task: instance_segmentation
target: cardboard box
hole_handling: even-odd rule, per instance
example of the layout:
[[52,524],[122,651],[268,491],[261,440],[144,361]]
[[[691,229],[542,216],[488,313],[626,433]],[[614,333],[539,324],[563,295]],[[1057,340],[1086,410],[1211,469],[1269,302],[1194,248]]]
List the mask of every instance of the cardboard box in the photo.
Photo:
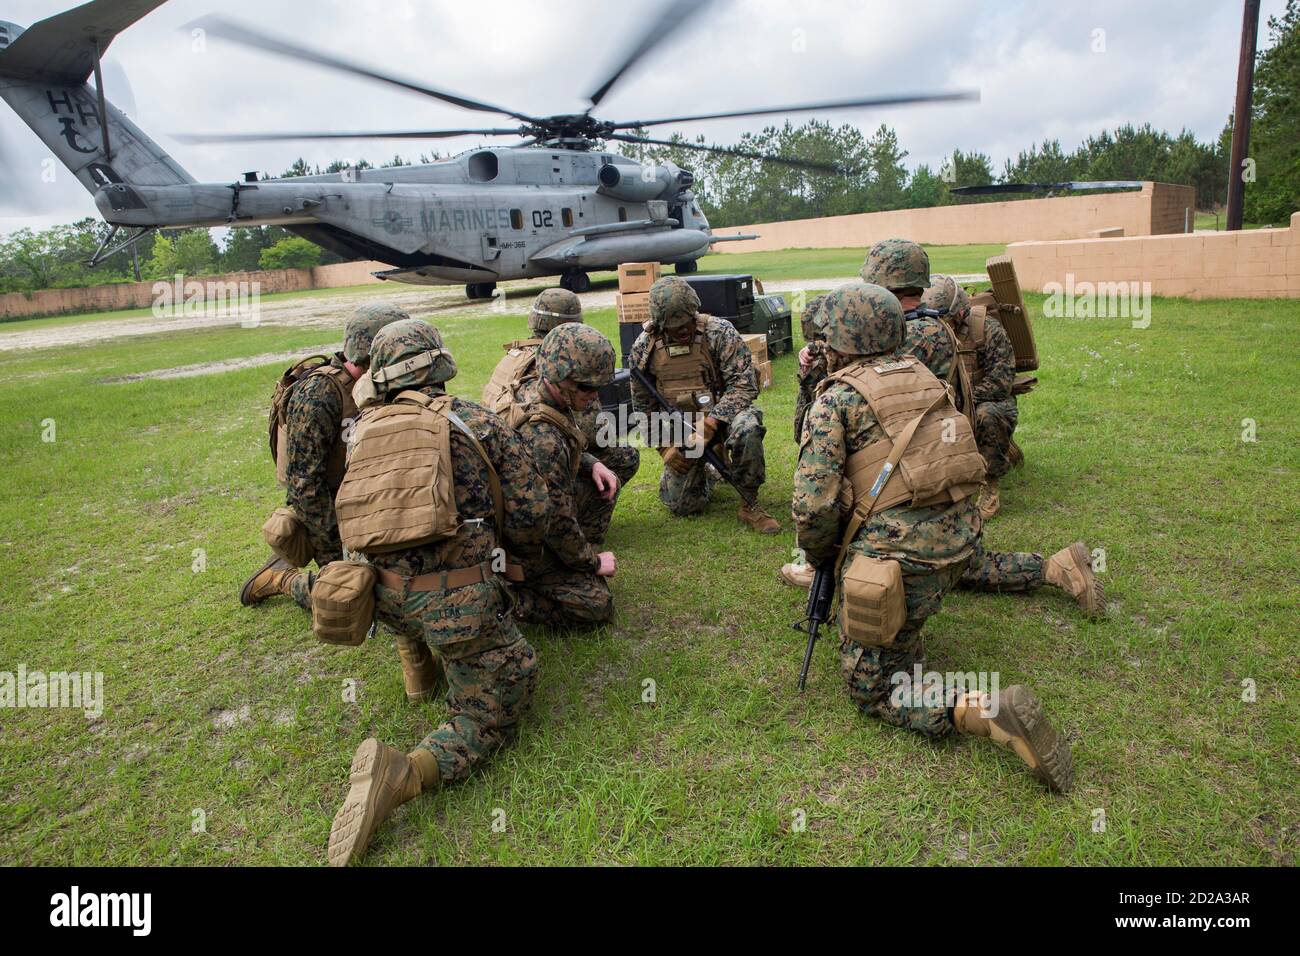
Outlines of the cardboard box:
[[649,299],[648,292],[636,293],[620,293],[616,294],[616,305],[620,323],[643,323],[650,318]]
[[746,343],[753,357],[753,361],[757,364],[768,361],[767,336],[762,333],[755,333],[751,334],[742,334],[742,338]]
[[771,361],[765,361],[755,366],[760,390],[765,390],[771,387],[773,383],[773,373]]
[[623,293],[648,293],[651,287],[661,276],[661,268],[659,262],[651,263],[624,263],[619,266],[618,271],[619,290]]

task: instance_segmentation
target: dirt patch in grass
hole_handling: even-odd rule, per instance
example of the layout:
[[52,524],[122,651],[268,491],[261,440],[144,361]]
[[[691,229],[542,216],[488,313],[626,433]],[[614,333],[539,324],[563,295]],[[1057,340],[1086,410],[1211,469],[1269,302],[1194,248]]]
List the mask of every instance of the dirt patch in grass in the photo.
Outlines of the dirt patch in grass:
[[119,384],[154,379],[162,380],[195,377],[232,371],[282,362],[292,362],[302,355],[302,350],[268,353],[243,358],[186,365],[101,379],[95,384]]

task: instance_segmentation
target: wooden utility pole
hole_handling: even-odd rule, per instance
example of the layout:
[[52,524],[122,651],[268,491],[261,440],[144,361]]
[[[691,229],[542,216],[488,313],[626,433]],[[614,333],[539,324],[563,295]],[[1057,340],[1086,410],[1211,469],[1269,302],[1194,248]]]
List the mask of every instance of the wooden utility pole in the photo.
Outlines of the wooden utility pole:
[[1253,84],[1260,4],[1259,0],[1245,0],[1232,137],[1228,189],[1226,223],[1226,230],[1238,230],[1242,229],[1244,192],[1243,165],[1248,156]]

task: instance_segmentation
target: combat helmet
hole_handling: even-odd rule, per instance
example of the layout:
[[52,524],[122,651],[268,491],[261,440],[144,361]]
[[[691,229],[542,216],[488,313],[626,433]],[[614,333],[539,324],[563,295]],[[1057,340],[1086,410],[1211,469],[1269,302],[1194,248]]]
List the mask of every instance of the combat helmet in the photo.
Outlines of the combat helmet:
[[538,373],[543,378],[556,384],[566,381],[593,388],[605,385],[614,379],[615,357],[613,346],[605,336],[593,327],[576,323],[565,323],[547,333],[538,351],[537,360]]
[[873,355],[898,351],[903,342],[905,321],[902,307],[893,293],[877,285],[868,283],[851,283],[840,287],[828,294],[822,308],[827,322],[826,337],[828,345],[838,352],[850,355]]
[[921,307],[939,311],[955,322],[961,322],[970,312],[969,296],[953,277],[936,273],[932,278],[932,285],[922,294]]
[[451,354],[443,345],[443,338],[435,327],[421,320],[406,319],[386,326],[375,336],[372,348],[370,377],[374,384],[377,393],[394,393],[400,390],[444,383],[457,375],[457,367]]
[[343,352],[346,359],[356,365],[366,365],[370,360],[373,340],[380,329],[396,321],[409,320],[410,316],[403,310],[387,303],[377,301],[363,304],[356,309],[346,322]]
[[824,294],[810,297],[806,302],[802,311],[800,320],[802,334],[805,342],[810,343],[824,340],[826,327],[825,317],[821,310],[827,296]]
[[678,328],[694,320],[700,309],[700,300],[695,290],[683,279],[677,276],[667,276],[656,281],[652,286],[649,293],[649,307],[651,321],[656,329],[667,331]]
[[530,309],[528,320],[529,329],[536,335],[543,336],[554,328],[567,322],[583,322],[581,302],[576,294],[568,290],[560,288],[545,289],[538,295]]
[[860,271],[863,282],[880,286],[896,293],[914,290],[919,293],[931,285],[928,253],[918,244],[906,239],[890,238],[879,242],[872,246]]

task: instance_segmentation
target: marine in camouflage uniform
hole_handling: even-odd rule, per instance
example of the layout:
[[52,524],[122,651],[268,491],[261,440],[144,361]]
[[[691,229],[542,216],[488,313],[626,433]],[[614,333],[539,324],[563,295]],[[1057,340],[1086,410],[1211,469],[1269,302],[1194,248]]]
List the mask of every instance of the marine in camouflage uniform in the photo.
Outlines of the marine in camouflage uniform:
[[[753,406],[759,390],[751,352],[737,330],[726,321],[699,313],[700,302],[693,288],[679,277],[671,276],[656,281],[649,294],[650,319],[628,354],[627,365],[642,370],[662,393],[670,390],[683,396],[679,410],[692,413],[705,441],[717,444],[728,459],[735,484],[755,501],[765,478],[764,436],[766,432],[761,411]],[[672,515],[681,517],[704,511],[718,479],[700,455],[671,445],[658,448],[665,465],[660,485],[660,498]],[[749,508],[741,501],[739,520],[763,534],[779,533],[779,523],[759,507]],[[633,379],[632,401],[635,410],[652,417],[658,412],[652,396]],[[661,373],[671,366],[675,388],[667,389]],[[715,436],[724,431],[725,439],[716,443]]]
[[[608,531],[617,502],[617,497],[638,471],[641,457],[637,448],[614,441],[605,441],[600,428],[600,406],[597,400],[581,410],[574,410],[575,420],[586,438],[588,453],[609,468],[619,481],[614,498],[606,498],[591,480],[591,469],[585,466],[580,475],[576,498],[578,521],[587,540],[596,544],[602,543]],[[580,298],[568,289],[552,288],[540,293],[530,309],[528,320],[531,338],[506,344],[507,356],[502,359],[484,391],[484,402],[489,408],[506,397],[492,384],[503,380],[502,369],[525,367],[517,380],[521,384],[537,380],[536,355],[544,336],[560,324],[584,322]]]
[[[836,585],[843,594],[843,573],[856,553],[900,563],[907,619],[889,647],[870,647],[844,637],[840,646],[841,668],[851,697],[862,711],[891,724],[936,737],[956,731],[989,738],[1014,750],[1051,789],[1069,789],[1073,775],[1069,746],[1052,729],[1031,691],[1018,685],[1000,692],[996,701],[974,693],[940,697],[938,703],[895,695],[893,674],[910,674],[917,663],[924,669],[922,628],[978,551],[981,521],[973,495],[954,502],[914,508],[904,504],[884,508],[864,521],[851,542]],[[841,547],[841,490],[848,456],[888,436],[864,396],[844,381],[825,382],[808,414],[791,504],[800,546],[815,566],[835,559]],[[886,362],[902,358],[904,317],[899,301],[887,291],[872,284],[851,284],[831,292],[824,306],[828,321],[828,354],[832,373],[864,361]]]
[[[511,738],[534,693],[538,678],[538,657],[512,620],[510,597],[502,581],[491,572],[502,548],[516,554],[540,543],[547,527],[548,506],[545,489],[519,436],[498,417],[476,404],[455,398],[450,410],[478,440],[497,474],[504,501],[504,527],[498,528],[488,469],[470,439],[456,426],[450,432],[455,506],[464,522],[452,538],[367,557],[382,575],[376,587],[376,617],[397,634],[408,652],[429,661],[437,655],[445,670],[449,716],[408,755],[371,737],[358,746],[351,768],[349,792],[331,827],[328,855],[330,865],[341,866],[363,853],[376,828],[399,805],[425,791],[465,778],[476,765]],[[445,382],[456,374],[455,363],[434,326],[410,319],[387,327],[375,338],[373,379],[384,403],[410,388],[431,396],[445,395]],[[457,570],[480,570],[479,581],[442,590],[409,580],[415,576]],[[429,355],[426,366],[397,374],[383,373],[401,361]],[[399,576],[400,585],[381,573]]]
[[801,315],[801,328],[805,346],[799,357],[798,387],[793,432],[795,442],[800,443],[806,413],[814,398],[816,389],[827,373],[824,344],[825,327],[819,309],[827,296],[820,295],[807,299]]
[[[929,256],[919,244],[906,239],[886,239],[872,246],[860,270],[861,281],[886,288],[897,297],[904,311],[906,322],[902,352],[917,356],[940,381],[949,381],[956,360],[957,350],[953,335],[939,318],[917,314],[923,292],[931,285]],[[959,391],[954,402],[961,411],[963,398]]]
[[543,544],[520,553],[524,566],[524,581],[515,585],[516,612],[522,621],[555,626],[589,627],[607,622],[613,618],[614,601],[607,579],[616,569],[613,552],[599,553],[581,521],[580,488],[600,484],[612,503],[618,484],[612,473],[584,449],[586,441],[574,417],[594,401],[599,388],[613,379],[615,360],[612,344],[591,326],[564,323],[547,334],[539,349],[537,363],[538,376],[521,386],[506,418],[519,434],[550,494],[550,522]]
[[988,467],[989,486],[983,497],[982,508],[986,519],[996,513],[998,495],[997,480],[1012,468],[1012,436],[1018,421],[1018,408],[1013,392],[1016,370],[1014,347],[998,319],[987,314],[982,317],[982,341],[975,341],[969,299],[964,289],[950,276],[934,275],[932,286],[922,295],[922,307],[942,311],[961,348],[970,347],[973,351],[967,364],[974,410],[973,421],[977,443]]
[[[1030,592],[1049,584],[1060,589],[1074,598],[1084,613],[1095,618],[1103,615],[1105,606],[1103,589],[1092,570],[1090,554],[1082,542],[1077,542],[1045,559],[1042,553],[986,550],[978,542],[956,584],[960,589],[990,592]],[[876,284],[904,294],[898,302],[945,312],[946,307],[927,291],[918,292],[916,283],[929,279],[929,259],[919,244],[897,238],[878,243],[870,250],[861,272],[882,280]],[[917,356],[939,380],[950,383],[959,379],[956,335],[939,319],[906,312],[902,354]],[[786,563],[779,573],[788,584],[809,588],[814,571],[808,563]],[[981,516],[988,501],[996,499],[996,484],[990,493],[987,485],[980,499]],[[977,445],[984,456],[978,420],[974,424]],[[1008,350],[1012,347],[999,325],[993,320]],[[1014,379],[1014,352],[1006,373]],[[946,276],[937,278],[946,279],[965,296],[955,282]],[[824,312],[819,317],[824,330],[827,318]],[[953,389],[958,400],[963,389]],[[955,400],[956,407],[961,411],[962,401]]]
[[[332,377],[322,372],[305,375],[293,388],[285,411],[286,504],[302,522],[319,568],[344,556],[333,502],[342,476],[330,475],[331,462],[350,439],[350,431],[358,412],[350,396],[342,396]],[[354,382],[369,369],[372,341],[379,330],[394,322],[410,319],[404,311],[380,301],[358,306],[346,323],[343,350],[333,355],[328,364],[340,381]],[[274,554],[242,586],[240,600],[245,606],[256,605],[272,595],[287,594],[306,611],[311,609],[310,592],[315,574],[300,571]]]

